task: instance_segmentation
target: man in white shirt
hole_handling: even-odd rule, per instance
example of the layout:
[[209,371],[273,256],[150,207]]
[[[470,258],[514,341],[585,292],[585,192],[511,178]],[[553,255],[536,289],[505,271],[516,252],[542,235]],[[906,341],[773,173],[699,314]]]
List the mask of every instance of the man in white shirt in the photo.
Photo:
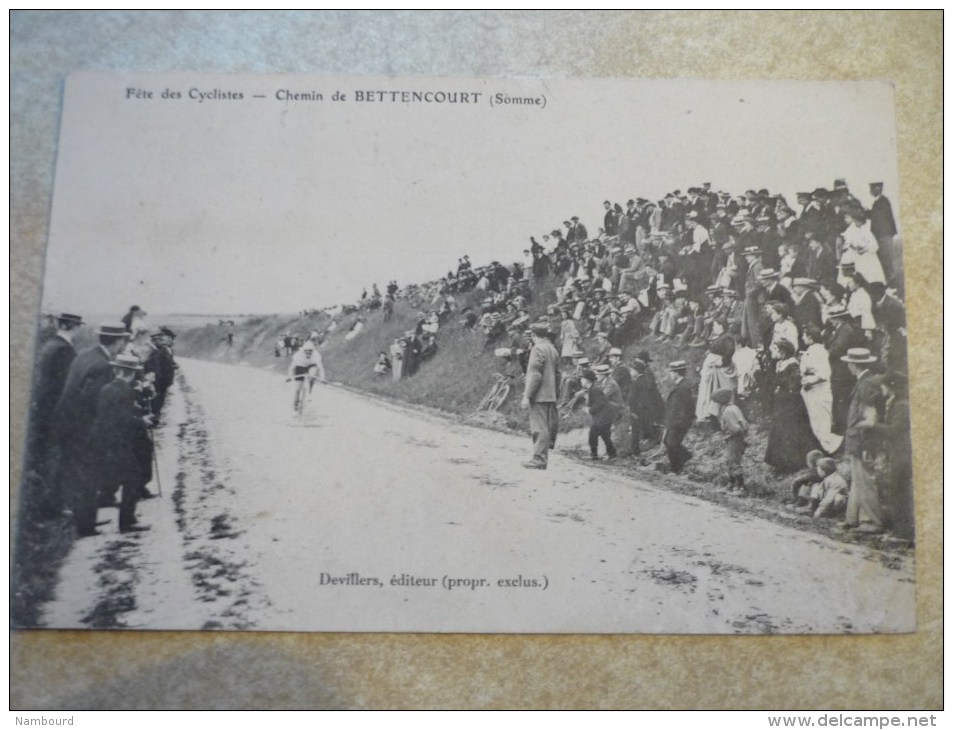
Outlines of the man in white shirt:
[[[323,382],[327,381],[322,359],[313,342],[309,340],[293,355],[288,374],[288,378],[298,380],[308,379],[309,393],[312,389],[316,378]],[[297,410],[299,399],[304,389],[295,388],[295,407]]]

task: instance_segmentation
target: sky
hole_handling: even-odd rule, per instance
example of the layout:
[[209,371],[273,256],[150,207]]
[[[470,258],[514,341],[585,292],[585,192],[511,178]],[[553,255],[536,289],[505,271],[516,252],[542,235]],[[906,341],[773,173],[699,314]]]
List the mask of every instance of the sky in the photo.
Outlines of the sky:
[[[899,214],[893,88],[884,82],[720,82],[690,81],[148,75],[78,73],[69,78],[64,99],[42,311],[125,312],[132,303],[162,313],[274,313],[355,301],[365,286],[428,281],[446,273],[465,252],[475,264],[517,261],[530,242],[577,214],[593,236],[601,225],[603,199],[654,198],[707,181],[734,194],[762,186],[788,196],[844,178],[862,202],[869,203],[868,182],[881,181]],[[377,90],[466,92],[479,101],[467,104],[355,101],[356,92]],[[278,92],[322,94],[322,101],[279,101]],[[540,103],[497,103],[498,95]],[[162,98],[165,90],[182,93],[179,99]]]

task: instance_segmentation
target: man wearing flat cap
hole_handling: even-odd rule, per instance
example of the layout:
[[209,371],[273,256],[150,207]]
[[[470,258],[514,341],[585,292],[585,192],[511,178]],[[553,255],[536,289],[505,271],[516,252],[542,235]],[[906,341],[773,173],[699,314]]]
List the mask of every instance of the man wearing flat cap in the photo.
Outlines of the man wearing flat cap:
[[524,464],[525,468],[546,469],[548,462],[548,451],[554,448],[558,427],[557,399],[559,384],[559,355],[552,342],[552,336],[549,321],[537,321],[531,327],[533,344],[528,360],[524,393],[521,404],[522,408],[529,411],[529,421],[533,444],[533,458]]
[[[122,323],[103,323],[95,332],[100,342],[76,356],[70,367],[62,393],[57,404],[55,426],[60,455],[57,471],[58,487],[69,501],[80,537],[95,535],[95,496],[97,485],[92,480],[96,468],[88,449],[90,432],[96,416],[100,390],[114,379],[112,361],[127,344],[130,334]],[[89,503],[90,492],[94,495],[92,509]]]
[[63,313],[56,317],[56,334],[45,342],[39,354],[32,396],[28,443],[28,468],[37,474],[42,480],[41,492],[35,495],[36,499],[37,516],[50,517],[60,514],[63,506],[62,497],[55,483],[52,465],[54,450],[53,425],[57,403],[62,393],[70,367],[77,354],[72,343],[73,332],[84,323],[79,315]]

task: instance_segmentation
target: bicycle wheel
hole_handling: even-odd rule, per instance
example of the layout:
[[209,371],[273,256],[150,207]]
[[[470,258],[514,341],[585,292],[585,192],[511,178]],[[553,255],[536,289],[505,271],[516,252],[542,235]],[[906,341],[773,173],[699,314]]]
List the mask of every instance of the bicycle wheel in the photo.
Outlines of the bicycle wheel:
[[489,410],[490,405],[494,398],[498,388],[500,384],[495,383],[481,401],[478,407],[478,410]]
[[498,411],[506,401],[510,391],[510,385],[507,381],[501,384],[498,392],[491,405],[491,410]]

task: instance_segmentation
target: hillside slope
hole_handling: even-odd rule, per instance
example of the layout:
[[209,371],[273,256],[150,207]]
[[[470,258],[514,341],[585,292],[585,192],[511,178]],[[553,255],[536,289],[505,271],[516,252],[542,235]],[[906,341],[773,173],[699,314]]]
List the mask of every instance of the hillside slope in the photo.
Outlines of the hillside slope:
[[[479,328],[469,329],[462,324],[463,314],[470,306],[477,310],[482,294],[473,291],[457,295],[458,311],[442,325],[437,336],[438,352],[432,359],[422,363],[416,375],[395,382],[390,375],[376,376],[373,370],[379,351],[386,351],[395,338],[414,328],[426,303],[403,300],[396,302],[392,318],[386,322],[381,311],[365,313],[366,326],[358,337],[347,341],[346,336],[359,313],[338,317],[339,325],[320,347],[329,380],[366,393],[450,412],[478,425],[526,432],[528,420],[519,405],[523,379],[518,377],[499,413],[477,412],[479,403],[493,385],[495,373],[517,370],[494,355],[494,348],[504,342],[488,342]],[[637,480],[723,504],[729,508],[850,542],[880,543],[838,529],[834,519],[817,520],[788,510],[783,502],[790,494],[791,476],[777,476],[763,461],[768,435],[766,418],[750,412],[751,428],[743,461],[747,495],[729,494],[722,486],[724,474],[724,439],[710,424],[696,424],[683,442],[694,454],[680,476],[655,472],[668,463],[663,449],[643,454],[648,463],[623,458],[598,468],[620,470]],[[275,354],[275,341],[284,331],[304,337],[312,331],[325,332],[332,318],[324,312],[305,316],[282,315],[256,316],[235,324],[232,346],[228,346],[225,328],[213,325],[182,331],[176,342],[176,352],[182,356],[286,371],[290,358]],[[696,384],[704,350],[656,342],[653,337],[644,337],[623,348],[624,361],[630,361],[640,350],[648,350],[663,394],[667,392],[666,364],[679,358],[688,361],[691,382]],[[585,408],[580,408],[561,420],[561,448],[581,459],[588,459]],[[551,278],[535,285],[527,308],[532,321],[545,313],[547,306],[555,302],[555,281]],[[888,550],[903,552],[909,546],[881,545]],[[587,338],[582,347],[591,348],[594,343]],[[759,411],[756,401],[748,407]]]
[[[337,329],[329,335],[320,350],[329,379],[368,393],[454,413],[480,424],[526,431],[527,419],[519,407],[522,379],[513,383],[509,396],[497,414],[476,413],[479,403],[492,387],[495,374],[507,368],[504,360],[493,355],[497,342],[488,343],[481,331],[462,326],[462,312],[479,305],[481,293],[472,291],[457,295],[458,312],[447,320],[437,335],[438,349],[436,356],[422,364],[414,376],[394,382],[390,375],[378,376],[372,371],[379,352],[387,349],[394,338],[415,327],[425,303],[401,300],[396,302],[392,318],[386,322],[381,311],[365,313],[366,324],[362,334],[351,340],[344,338],[358,315],[357,311],[340,317]],[[290,362],[285,356],[275,357],[275,339],[285,331],[304,337],[313,330],[325,332],[332,318],[324,312],[307,316],[276,315],[251,318],[235,326],[233,344],[228,347],[224,328],[214,325],[183,331],[176,342],[176,351],[183,356],[285,370]],[[685,472],[686,478],[711,485],[723,473],[723,440],[708,427],[701,424],[691,431],[685,443],[695,454]],[[671,360],[686,359],[694,375],[689,378],[694,383],[705,352],[701,349],[680,347],[646,337],[627,346],[623,352],[626,362],[642,349],[650,351],[654,370],[663,393],[667,391],[664,365]],[[787,496],[789,478],[777,479],[762,460],[767,433],[755,422],[745,460],[745,470],[751,490],[766,495]],[[544,315],[548,306],[556,301],[554,277],[535,283],[528,309],[531,320]],[[584,408],[580,408],[560,422],[565,433],[589,425]],[[570,441],[574,447],[584,447],[584,438],[577,432]],[[594,347],[592,339],[585,339],[583,347]]]
[[[363,314],[366,318],[365,328],[355,339],[347,340],[346,335],[358,316],[357,312],[341,316],[336,330],[328,335],[320,350],[329,379],[362,391],[463,415],[472,414],[494,383],[494,374],[503,370],[505,362],[493,354],[498,342],[488,342],[479,328],[469,329],[462,324],[463,311],[480,303],[480,292],[470,291],[457,296],[458,311],[448,317],[437,334],[438,353],[422,364],[415,375],[395,382],[390,375],[376,375],[373,370],[380,351],[388,351],[394,339],[415,328],[421,311],[428,307],[424,303],[402,300],[396,302],[391,320],[385,321],[381,310]],[[215,325],[186,330],[176,339],[176,352],[183,356],[285,370],[289,363],[288,358],[275,356],[275,339],[285,331],[304,337],[314,330],[324,333],[330,323],[330,316],[323,312],[315,315],[254,317],[236,325],[232,345],[228,346],[223,328]],[[489,420],[515,428],[526,420],[519,410],[518,382],[501,410],[503,417]],[[555,299],[553,282],[537,286],[528,308],[531,319],[539,317]]]

